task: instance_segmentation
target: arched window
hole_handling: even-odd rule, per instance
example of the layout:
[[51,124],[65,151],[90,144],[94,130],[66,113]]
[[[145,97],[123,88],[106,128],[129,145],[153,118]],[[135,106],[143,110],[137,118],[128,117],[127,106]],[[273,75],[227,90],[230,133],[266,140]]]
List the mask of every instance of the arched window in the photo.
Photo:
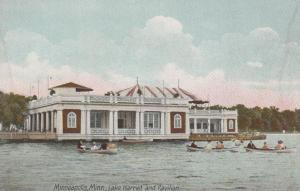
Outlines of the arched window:
[[179,114],[175,114],[174,117],[174,128],[181,128],[181,115]]
[[69,112],[67,116],[67,128],[76,128],[76,114],[73,112]]

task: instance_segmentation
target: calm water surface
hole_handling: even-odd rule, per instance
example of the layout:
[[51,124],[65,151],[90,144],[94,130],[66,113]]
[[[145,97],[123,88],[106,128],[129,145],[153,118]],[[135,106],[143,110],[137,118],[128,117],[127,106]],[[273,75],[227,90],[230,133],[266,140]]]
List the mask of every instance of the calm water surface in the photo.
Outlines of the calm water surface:
[[[269,135],[267,140],[270,145],[274,145],[278,139],[282,139],[288,147],[297,147],[297,152],[289,154],[263,153],[250,153],[246,152],[242,149],[238,153],[226,152],[187,152],[185,146],[187,142],[158,142],[143,144],[133,144],[129,145],[119,144],[119,153],[115,155],[83,154],[77,152],[74,143],[0,143],[0,190],[53,190],[55,184],[68,185],[92,184],[103,185],[153,185],[158,184],[178,186],[182,190],[279,190],[300,190],[300,135]],[[254,141],[257,146],[262,145],[262,141]],[[232,142],[226,142],[226,146],[230,146]]]

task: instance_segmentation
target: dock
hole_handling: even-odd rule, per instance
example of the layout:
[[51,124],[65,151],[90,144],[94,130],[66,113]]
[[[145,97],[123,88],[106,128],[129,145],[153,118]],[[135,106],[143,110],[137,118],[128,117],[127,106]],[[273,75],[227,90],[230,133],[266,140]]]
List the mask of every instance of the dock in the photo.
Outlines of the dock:
[[266,139],[266,135],[261,133],[234,133],[230,134],[226,133],[220,134],[201,134],[203,133],[195,134],[194,133],[189,136],[189,140],[192,141],[222,141],[241,140],[264,140]]
[[42,140],[40,141],[47,140],[56,140],[56,135],[55,133],[47,132],[0,132],[0,140],[20,140]]

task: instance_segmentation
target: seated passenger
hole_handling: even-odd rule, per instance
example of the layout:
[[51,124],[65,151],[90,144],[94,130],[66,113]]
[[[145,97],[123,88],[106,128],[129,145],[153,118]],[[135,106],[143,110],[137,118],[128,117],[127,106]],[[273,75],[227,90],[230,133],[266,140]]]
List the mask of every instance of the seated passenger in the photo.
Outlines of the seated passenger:
[[218,140],[216,143],[216,149],[221,149],[221,144]]
[[78,142],[77,147],[77,149],[85,149],[85,145],[83,145],[83,141],[79,141],[81,142]]
[[193,148],[197,148],[198,147],[195,143],[195,141],[193,141],[190,146]]
[[93,147],[92,145],[91,150],[97,150],[98,148],[95,141],[94,143],[93,141]]
[[269,145],[268,147],[267,142],[264,142],[262,149],[266,149],[265,150],[269,149]]
[[280,150],[285,149],[285,147],[282,140],[279,140],[277,146],[276,144],[275,149]]
[[212,148],[211,141],[209,139],[208,142],[206,146],[205,147],[206,150],[211,150]]
[[247,148],[256,149],[256,146],[252,143],[251,139],[247,146]]
[[108,144],[105,143],[101,144],[100,150],[101,149],[102,150],[106,150],[107,149],[107,145]]
[[235,140],[234,142],[235,146],[240,146],[241,145],[241,141],[239,140]]
[[223,141],[220,141],[220,148],[223,149],[224,149],[224,146]]

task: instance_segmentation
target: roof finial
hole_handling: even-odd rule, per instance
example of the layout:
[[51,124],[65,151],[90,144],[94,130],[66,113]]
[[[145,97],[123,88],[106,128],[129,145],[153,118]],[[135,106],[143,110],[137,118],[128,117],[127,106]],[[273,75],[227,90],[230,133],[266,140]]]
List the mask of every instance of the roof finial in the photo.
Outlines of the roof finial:
[[138,80],[139,80],[137,75],[137,84],[139,84]]
[[178,78],[178,90],[180,86],[179,87],[180,81]]

